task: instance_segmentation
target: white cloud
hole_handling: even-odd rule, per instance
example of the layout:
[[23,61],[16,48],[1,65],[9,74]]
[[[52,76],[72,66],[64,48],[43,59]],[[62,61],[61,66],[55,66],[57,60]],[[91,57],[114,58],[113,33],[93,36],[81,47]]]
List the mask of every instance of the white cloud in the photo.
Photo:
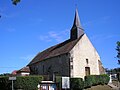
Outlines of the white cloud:
[[65,36],[69,34],[69,30],[67,28],[66,30],[59,32],[51,31],[49,32],[45,35],[41,35],[40,34],[39,39],[43,41],[49,42],[53,41],[60,42],[64,40]]
[[25,56],[21,56],[20,59],[28,61],[32,60],[35,56],[36,55],[27,55]]
[[39,39],[43,41],[49,42],[52,41],[49,37],[50,36],[45,35],[47,36],[43,35],[45,36],[41,35],[40,35]]
[[48,33],[50,38],[53,39],[54,39],[58,42],[62,41],[62,36],[59,36],[61,35],[53,31],[52,31]]

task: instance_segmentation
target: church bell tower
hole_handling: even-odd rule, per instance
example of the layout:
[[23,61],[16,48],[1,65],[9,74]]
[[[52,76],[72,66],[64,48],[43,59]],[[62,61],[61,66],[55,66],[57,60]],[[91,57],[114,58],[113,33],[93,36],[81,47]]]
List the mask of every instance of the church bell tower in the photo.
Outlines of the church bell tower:
[[72,25],[71,32],[70,39],[74,40],[79,38],[80,36],[84,34],[84,31],[81,25],[78,13],[78,10],[76,8],[75,14],[73,26]]

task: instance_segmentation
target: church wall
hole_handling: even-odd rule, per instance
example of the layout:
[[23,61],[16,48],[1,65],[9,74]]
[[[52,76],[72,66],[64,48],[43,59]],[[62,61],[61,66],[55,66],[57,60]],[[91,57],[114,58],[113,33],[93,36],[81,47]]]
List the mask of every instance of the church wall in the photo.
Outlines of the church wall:
[[90,67],[90,75],[97,75],[101,74],[99,72],[99,65],[98,60],[100,60],[100,58],[97,52],[91,43],[85,33],[82,37],[70,52],[70,59],[72,59],[74,60],[70,60],[71,65],[73,65],[73,69],[71,69],[71,77],[79,77],[84,78],[85,74],[85,67]]
[[105,70],[100,60],[99,63],[99,68],[100,74],[105,74]]
[[52,77],[53,73],[54,73],[58,75],[67,76],[69,76],[69,54],[62,54],[64,55],[60,55],[52,58],[47,59],[37,63],[30,66],[31,72],[31,74],[48,75],[51,75]]

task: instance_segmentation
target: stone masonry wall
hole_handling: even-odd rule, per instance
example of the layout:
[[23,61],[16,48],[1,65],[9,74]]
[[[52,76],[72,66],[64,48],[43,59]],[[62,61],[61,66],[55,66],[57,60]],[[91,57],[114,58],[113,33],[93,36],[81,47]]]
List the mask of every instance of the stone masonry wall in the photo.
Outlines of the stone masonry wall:
[[[99,65],[98,60],[100,60],[100,58],[96,50],[93,46],[92,44],[86,35],[85,33],[83,36],[74,47],[70,52],[70,59],[74,59],[72,60],[70,60],[71,65],[73,65],[73,69],[69,70],[71,71],[71,77],[79,77],[84,78],[85,74],[85,67],[90,67],[90,74],[93,75],[98,75],[100,74],[99,69]],[[88,59],[88,63],[87,64],[86,59]]]
[[46,75],[51,75],[52,77],[53,73],[54,73],[58,75],[67,76],[69,76],[69,72],[70,74],[69,69],[69,55],[68,54],[64,54],[59,56],[58,56],[44,60],[30,66],[31,72],[31,74]]

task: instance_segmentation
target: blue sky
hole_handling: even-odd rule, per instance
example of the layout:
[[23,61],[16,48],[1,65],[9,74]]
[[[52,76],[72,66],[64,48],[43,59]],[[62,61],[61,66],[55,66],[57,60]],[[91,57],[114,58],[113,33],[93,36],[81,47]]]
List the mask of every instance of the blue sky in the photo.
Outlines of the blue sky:
[[69,38],[71,28],[73,23],[75,11],[75,5],[76,3],[78,9],[81,22],[82,25],[85,31],[85,32],[97,50],[101,58],[101,60],[105,68],[113,68],[120,67],[117,63],[117,59],[115,58],[116,54],[115,47],[116,49],[116,43],[120,38],[120,0],[21,0],[21,2],[16,6],[15,6],[11,4],[11,0],[0,0],[0,13],[2,17],[0,19],[0,62],[1,60],[0,67],[0,73],[5,73],[20,69],[28,64],[35,55],[39,52],[47,48],[63,41]]

